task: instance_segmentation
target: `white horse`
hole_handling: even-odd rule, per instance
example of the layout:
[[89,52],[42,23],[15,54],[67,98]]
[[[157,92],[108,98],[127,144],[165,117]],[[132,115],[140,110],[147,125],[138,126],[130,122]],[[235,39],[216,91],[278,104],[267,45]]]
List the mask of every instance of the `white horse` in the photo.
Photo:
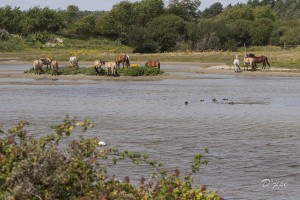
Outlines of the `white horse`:
[[33,67],[35,75],[36,74],[40,74],[41,70],[42,70],[43,62],[42,60],[34,60],[33,63]]
[[72,65],[73,69],[75,67],[76,68],[80,67],[78,65],[78,60],[76,56],[72,56],[74,57],[70,57],[69,62],[70,60],[70,64]]
[[233,63],[235,67],[235,72],[241,72],[239,61],[238,56],[235,57],[237,58],[235,58]]

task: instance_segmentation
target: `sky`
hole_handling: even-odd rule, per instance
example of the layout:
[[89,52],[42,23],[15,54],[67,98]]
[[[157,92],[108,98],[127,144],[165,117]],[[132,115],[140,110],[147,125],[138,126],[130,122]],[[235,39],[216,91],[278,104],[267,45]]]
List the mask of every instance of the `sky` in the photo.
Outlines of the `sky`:
[[[4,7],[4,6],[8,5],[14,8],[15,7],[20,7],[21,10],[26,10],[33,7],[38,6],[41,8],[48,7],[51,9],[62,9],[62,10],[66,9],[68,5],[74,5],[78,6],[81,11],[87,10],[90,11],[100,11],[104,10],[108,11],[111,10],[113,5],[118,3],[122,1],[120,0],[0,0],[0,7]],[[233,5],[237,3],[247,3],[248,0],[201,0],[201,3],[200,10],[203,10],[213,4],[217,2],[219,2],[225,7],[229,4]],[[164,0],[166,6],[169,1],[170,0],[168,0]],[[136,2],[138,0],[129,0],[132,2]]]

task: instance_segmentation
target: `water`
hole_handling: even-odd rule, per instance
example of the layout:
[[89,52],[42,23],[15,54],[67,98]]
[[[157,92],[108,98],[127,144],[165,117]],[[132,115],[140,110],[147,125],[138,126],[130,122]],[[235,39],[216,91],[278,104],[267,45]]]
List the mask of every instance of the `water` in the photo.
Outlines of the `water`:
[[[172,169],[179,168],[184,172],[188,169],[192,155],[203,152],[206,147],[210,150],[207,156],[209,162],[194,179],[196,185],[207,185],[208,189],[216,190],[226,199],[300,199],[300,138],[299,134],[300,104],[300,78],[282,77],[261,77],[237,75],[218,75],[194,74],[173,72],[183,76],[193,76],[195,79],[175,79],[156,81],[92,81],[90,85],[0,85],[0,124],[6,129],[13,126],[21,119],[30,121],[32,126],[32,132],[38,134],[46,130],[50,132],[50,125],[60,123],[65,115],[77,116],[81,119],[88,118],[95,124],[95,128],[89,131],[90,137],[97,137],[107,143],[109,147],[114,147],[147,153],[151,157],[164,162],[166,166]],[[115,173],[121,180],[125,175],[130,175],[138,179],[142,172],[148,174],[149,170],[122,163],[119,168],[113,168],[108,172]],[[285,187],[279,188],[271,185],[277,181],[284,183]],[[0,78],[0,83],[9,80]],[[162,66],[167,70],[173,66]]]

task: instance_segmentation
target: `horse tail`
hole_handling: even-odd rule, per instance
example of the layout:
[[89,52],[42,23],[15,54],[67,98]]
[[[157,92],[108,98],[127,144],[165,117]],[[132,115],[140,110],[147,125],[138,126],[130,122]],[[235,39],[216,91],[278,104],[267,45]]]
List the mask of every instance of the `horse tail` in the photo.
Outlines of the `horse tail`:
[[130,65],[129,57],[126,53],[125,57],[125,61],[128,68]]

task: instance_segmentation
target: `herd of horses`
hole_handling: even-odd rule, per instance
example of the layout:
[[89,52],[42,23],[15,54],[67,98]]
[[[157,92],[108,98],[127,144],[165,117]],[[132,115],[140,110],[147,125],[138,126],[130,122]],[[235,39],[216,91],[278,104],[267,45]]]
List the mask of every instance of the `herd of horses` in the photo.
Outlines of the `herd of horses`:
[[[247,53],[245,56],[243,61],[244,65],[244,71],[246,70],[245,68],[247,67],[247,71],[249,70],[248,67],[251,66],[251,71],[256,71],[257,67],[256,63],[262,63],[262,71],[265,70],[267,64],[270,68],[270,64],[268,60],[267,56],[262,55],[260,56],[255,56],[255,55],[251,53]],[[235,67],[235,72],[241,72],[240,66],[239,65],[239,61],[236,55],[236,58],[233,63]]]
[[[103,69],[105,70],[107,75],[116,76],[116,72],[118,68],[119,70],[121,63],[123,68],[125,67],[129,68],[130,66],[129,54],[121,54],[116,57],[114,61],[100,60],[95,60],[93,66],[97,75],[100,75],[101,70]],[[52,69],[52,77],[53,75],[57,76],[58,74],[58,61],[48,57],[44,58],[42,58],[33,61],[33,65],[34,73],[36,74],[40,74],[44,65],[46,65],[47,69]],[[70,66],[71,68],[77,69],[79,68],[77,56],[73,56],[69,58]],[[155,67],[159,69],[160,69],[160,63],[161,62],[157,61],[150,60],[145,63],[145,66],[150,67]]]

